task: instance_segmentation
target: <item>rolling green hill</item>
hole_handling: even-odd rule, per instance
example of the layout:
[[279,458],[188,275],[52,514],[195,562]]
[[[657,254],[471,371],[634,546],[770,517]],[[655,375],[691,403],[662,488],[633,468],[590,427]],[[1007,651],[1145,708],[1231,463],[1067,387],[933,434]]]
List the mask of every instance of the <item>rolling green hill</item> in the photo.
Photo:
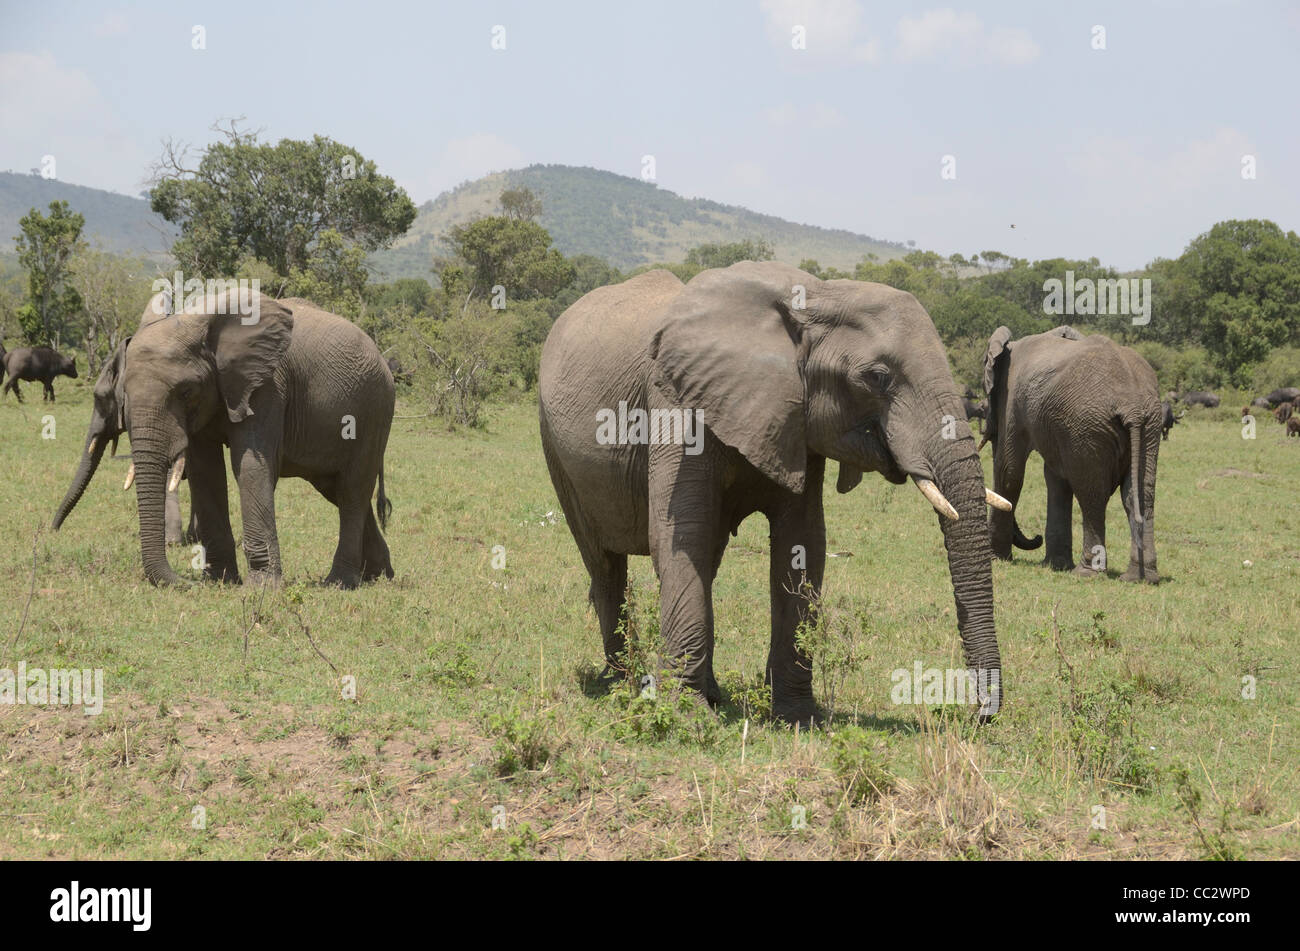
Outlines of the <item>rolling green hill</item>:
[[83,214],[86,220],[83,236],[92,246],[98,244],[110,252],[139,255],[162,259],[179,231],[151,211],[148,203],[140,198],[46,179],[36,175],[0,171],[0,239],[6,252],[14,251],[12,238],[19,233],[19,220],[34,207],[46,214],[51,201],[66,200],[73,211]]
[[[593,254],[624,270],[641,265],[682,260],[690,246],[762,237],[774,246],[777,258],[795,264],[806,257],[849,270],[868,253],[886,259],[903,256],[907,247],[846,231],[793,223],[776,217],[702,199],[688,199],[640,180],[600,170],[560,165],[535,165],[524,169],[497,173],[463,184],[422,205],[411,230],[390,249],[372,255],[376,281],[410,276],[432,278],[433,255],[445,252],[442,239],[453,225],[498,212],[498,195],[508,187],[528,187],[543,199],[541,222],[551,233],[559,250],[567,255]],[[143,199],[22,174],[0,171],[0,233],[4,251],[11,251],[19,219],[33,207],[46,211],[50,202],[61,198],[86,217],[85,237],[110,251],[166,258],[165,249],[178,232],[151,211]]]
[[702,199],[687,199],[643,181],[592,168],[557,165],[535,165],[524,169],[495,173],[462,185],[421,206],[412,229],[389,250],[375,255],[372,262],[388,277],[428,276],[433,255],[444,250],[440,240],[453,225],[497,212],[499,194],[508,187],[528,187],[542,199],[543,212],[539,222],[551,232],[557,248],[566,255],[585,253],[602,257],[621,269],[659,262],[680,261],[688,248],[706,242],[723,242],[760,237],[772,242],[778,259],[797,264],[802,258],[816,258],[820,263],[849,269],[870,252],[885,260],[904,255],[906,246],[850,232],[794,223],[776,217]]

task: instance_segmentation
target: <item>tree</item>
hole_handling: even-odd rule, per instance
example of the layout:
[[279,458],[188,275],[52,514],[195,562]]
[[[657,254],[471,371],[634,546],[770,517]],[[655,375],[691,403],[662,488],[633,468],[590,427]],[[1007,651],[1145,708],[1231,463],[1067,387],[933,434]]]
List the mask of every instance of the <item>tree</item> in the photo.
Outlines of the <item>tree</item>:
[[124,258],[97,249],[81,252],[72,260],[71,281],[82,302],[85,321],[84,340],[89,372],[93,375],[97,371],[101,357],[113,351],[123,339],[134,330],[152,293],[152,284],[145,261]]
[[1188,295],[1180,304],[1202,317],[1201,341],[1222,369],[1231,374],[1236,385],[1249,385],[1251,365],[1263,360],[1274,346],[1300,342],[1300,238],[1294,231],[1285,232],[1272,221],[1254,219],[1222,221],[1192,241],[1180,259],[1194,287],[1179,289]]
[[534,221],[502,216],[481,218],[452,228],[447,239],[452,251],[452,260],[435,261],[446,295],[456,298],[466,299],[490,295],[494,286],[503,286],[508,299],[525,300],[551,296],[574,280],[574,268],[552,245],[551,235]]
[[74,254],[85,246],[80,237],[84,222],[83,215],[71,212],[67,201],[53,201],[49,207],[50,213],[48,218],[34,208],[18,222],[22,233],[14,238],[20,263],[28,272],[28,300],[19,308],[18,316],[26,341],[31,344],[51,346],[66,333],[72,319],[81,309],[80,297],[70,281],[69,264]]
[[724,268],[741,261],[768,261],[774,259],[774,248],[770,242],[762,238],[755,238],[729,243],[706,243],[690,248],[687,252],[684,262],[687,269],[693,269],[695,273],[712,268]]
[[504,216],[515,220],[528,221],[536,220],[542,213],[542,200],[526,187],[521,187],[516,189],[508,189],[502,192],[499,198],[500,207]]
[[230,275],[245,255],[264,261],[280,276],[311,268],[311,257],[326,232],[335,232],[346,246],[369,252],[385,247],[407,230],[417,214],[413,201],[390,178],[377,174],[375,164],[344,144],[317,134],[310,142],[285,139],[274,145],[258,143],[256,133],[239,132],[236,119],[226,128],[213,127],[227,139],[212,144],[192,163],[187,148],[168,142],[154,170],[151,209],[181,227],[182,236],[171,249],[183,268],[205,277]]

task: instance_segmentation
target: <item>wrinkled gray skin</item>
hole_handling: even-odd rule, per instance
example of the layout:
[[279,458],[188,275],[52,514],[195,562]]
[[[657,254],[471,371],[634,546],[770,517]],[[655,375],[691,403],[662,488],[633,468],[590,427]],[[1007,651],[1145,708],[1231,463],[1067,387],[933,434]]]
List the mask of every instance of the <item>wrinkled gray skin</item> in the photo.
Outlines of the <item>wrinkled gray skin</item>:
[[55,398],[52,382],[55,377],[62,375],[75,379],[78,375],[74,360],[48,347],[23,347],[7,352],[0,345],[0,367],[9,377],[0,392],[11,390],[20,404],[23,400],[18,385],[19,381],[43,383],[43,400],[53,402]]
[[[92,415],[78,468],[52,522],[52,529],[57,531],[80,500],[101,462],[105,448],[111,445],[115,456],[119,437],[128,430],[123,374],[127,349],[132,338],[127,336],[109,356],[102,368],[93,392]],[[166,492],[165,515],[165,539],[168,544],[192,543],[198,541],[199,535],[196,518],[192,509],[188,529],[182,533],[179,494],[179,488]],[[152,300],[142,313],[140,327],[160,319],[163,315],[154,313]]]
[[[766,667],[776,716],[807,724],[815,713],[810,659],[795,647],[795,629],[806,616],[808,602],[797,593],[803,579],[819,592],[826,558],[822,492],[826,459],[840,461],[837,490],[847,493],[871,470],[898,485],[911,476],[932,479],[960,515],[956,522],[940,517],[967,666],[1000,673],[982,471],[939,337],[927,314],[912,296],[881,285],[843,280],[825,281],[783,264],[746,262],[703,272],[686,285],[662,269],[587,293],[558,319],[542,351],[539,381],[542,444],[554,486],[591,580],[590,592],[601,627],[609,677],[625,644],[617,626],[624,606],[628,554],[650,555],[660,581],[660,626],[667,656],[686,685],[714,703],[721,698],[712,667],[714,628],[711,588],[729,536],[750,513],[763,512],[770,525],[771,645]],[[703,452],[691,456],[679,445],[600,445],[596,439],[598,410],[617,409],[621,400],[632,408],[697,410],[705,423]],[[792,567],[794,546],[806,550],[806,571]],[[806,306],[794,305],[798,286],[806,288]]]
[[[380,517],[387,518],[382,465],[393,412],[394,384],[374,342],[355,326],[304,301],[261,298],[258,322],[246,326],[238,314],[200,312],[171,315],[141,328],[131,340],[122,377],[136,477],[142,555],[146,576],[157,585],[178,581],[167,562],[164,543],[164,488],[170,466],[185,452],[192,500],[208,562],[206,577],[237,582],[239,577],[228,509],[223,444],[229,447],[243,515],[243,546],[249,567],[249,582],[279,581],[281,565],[273,495],[280,476],[304,477],[339,509],[339,542],[326,583],[350,587],[380,575],[393,576],[388,551],[370,504],[378,480]],[[346,417],[353,417],[355,438],[345,438]]]
[[[1105,511],[1110,496],[1120,487],[1131,533],[1130,563],[1123,580],[1158,582],[1153,529],[1157,458],[1164,419],[1155,372],[1137,353],[1100,335],[1084,337],[1068,326],[1011,342],[1009,328],[1001,327],[991,336],[985,359],[984,384],[991,410],[985,434],[994,444],[994,491],[1014,504],[1020,497],[1028,453],[1035,449],[1043,458],[1048,497],[1046,565],[1086,576],[1094,575],[1095,546],[1105,546]],[[991,513],[991,538],[994,555],[1009,560],[1013,543],[1023,549],[1037,548],[1043,539],[1025,540],[1011,511]],[[1076,567],[1073,555],[1072,506],[1077,497],[1083,521],[1082,559]]]

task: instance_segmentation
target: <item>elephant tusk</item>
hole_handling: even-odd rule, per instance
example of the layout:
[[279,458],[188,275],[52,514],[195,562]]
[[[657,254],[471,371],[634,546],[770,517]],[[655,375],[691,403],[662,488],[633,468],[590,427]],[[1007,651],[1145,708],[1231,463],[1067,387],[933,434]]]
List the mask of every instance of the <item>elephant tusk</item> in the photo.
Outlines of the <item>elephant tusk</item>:
[[982,439],[977,447],[977,454],[983,450],[984,446],[989,442],[989,438],[986,434]]
[[991,490],[986,488],[986,503],[999,510],[1006,512],[1012,511],[1013,507],[1011,503]]
[[934,483],[928,479],[913,477],[917,487],[938,513],[951,520],[958,520],[958,514]]
[[87,447],[87,453],[92,454],[94,453],[97,445],[98,439],[97,437],[92,437]]
[[178,487],[185,468],[185,457],[182,453],[173,466],[167,485],[167,492],[174,492]]
[[130,464],[126,478],[123,485],[123,491],[128,490],[134,482],[135,478],[135,471],[134,460]]
[[118,447],[118,437],[115,436],[112,443],[111,456],[116,458],[116,454]]

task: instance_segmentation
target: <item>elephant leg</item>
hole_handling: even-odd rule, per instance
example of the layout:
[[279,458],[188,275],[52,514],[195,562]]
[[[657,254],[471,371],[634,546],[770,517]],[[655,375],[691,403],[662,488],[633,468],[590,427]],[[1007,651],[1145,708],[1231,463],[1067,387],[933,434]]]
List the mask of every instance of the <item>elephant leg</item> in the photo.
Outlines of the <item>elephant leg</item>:
[[770,566],[771,638],[766,677],[771,686],[773,715],[791,723],[810,726],[816,713],[812,684],[812,658],[796,647],[796,633],[820,595],[825,565],[825,532],[822,502],[822,488],[825,460],[820,457],[811,457],[808,464],[805,493],[792,496],[769,515],[770,531]]
[[363,534],[362,582],[375,580],[380,577],[393,578],[394,574],[390,558],[390,551],[377,523],[373,510],[367,505],[366,519]]
[[243,525],[242,545],[249,567],[247,582],[251,584],[278,583],[282,573],[282,568],[275,517],[274,491],[278,480],[277,454],[247,434],[241,433],[231,438],[231,461],[240,496]]
[[1110,495],[1102,491],[1087,491],[1078,495],[1082,519],[1083,533],[1083,543],[1080,562],[1074,569],[1075,574],[1085,577],[1091,577],[1104,573],[1104,568],[1109,562],[1109,554],[1106,549],[1106,508]]
[[1016,534],[1016,522],[1014,509],[1022,490],[1028,447],[1020,445],[1014,433],[1004,433],[995,450],[994,465],[994,491],[1012,504],[1014,511],[1006,512],[996,509],[990,510],[990,542],[993,553],[998,559],[1011,560],[1013,539]]
[[183,541],[180,509],[179,486],[176,490],[168,490],[165,495],[165,542],[169,545],[180,545]]
[[191,543],[197,542],[203,546],[206,564],[204,575],[205,579],[239,584],[240,578],[233,535],[229,515],[226,469],[222,443],[216,440],[192,439],[187,450],[187,466],[191,503],[191,527],[199,533],[191,538]]
[[626,608],[627,554],[607,551],[596,547],[591,551],[581,551],[591,579],[589,598],[595,610],[600,628],[605,657],[605,668],[601,679],[612,681],[623,676],[622,666],[626,663],[626,647],[625,632],[622,623]]
[[649,473],[649,516],[651,556],[660,581],[660,627],[666,663],[683,684],[707,699],[713,675],[711,666],[714,632],[712,581],[716,539],[720,524],[721,492],[712,451],[689,457],[679,445],[650,446]]
[[44,386],[43,401],[55,402],[55,396],[51,381],[44,381],[43,386]]
[[[1143,499],[1143,520],[1141,524],[1136,523],[1131,507],[1132,476],[1126,476],[1122,488],[1123,503],[1130,526],[1131,540],[1130,559],[1128,567],[1121,576],[1121,580],[1130,582],[1145,581],[1153,584],[1158,582],[1158,575],[1154,543],[1153,492]],[[1142,544],[1138,545],[1139,536]]]
[[1055,474],[1044,464],[1044,476],[1046,484],[1048,501],[1046,528],[1046,545],[1045,564],[1058,571],[1068,570],[1074,567],[1072,526],[1073,504],[1073,493],[1069,483],[1066,479]]

